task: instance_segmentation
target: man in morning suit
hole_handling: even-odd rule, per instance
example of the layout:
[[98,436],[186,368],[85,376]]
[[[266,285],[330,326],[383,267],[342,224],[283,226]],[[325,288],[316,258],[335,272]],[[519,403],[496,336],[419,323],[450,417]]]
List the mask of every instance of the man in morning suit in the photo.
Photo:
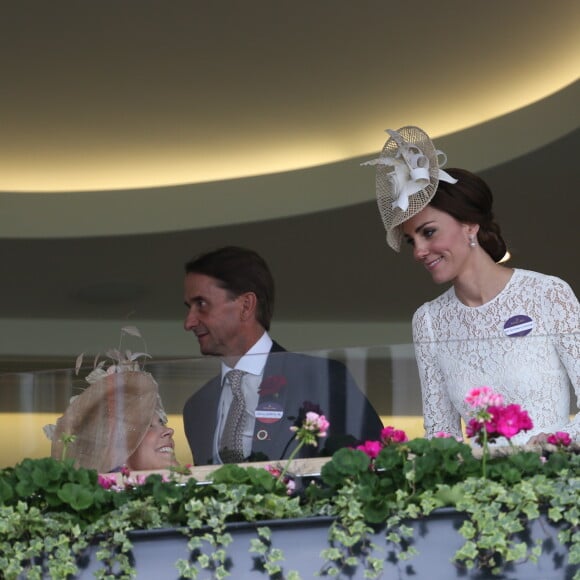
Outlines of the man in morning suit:
[[[185,265],[184,301],[188,310],[184,323],[185,330],[194,332],[202,354],[221,357],[221,373],[196,392],[186,401],[183,412],[185,431],[196,465],[259,460],[277,460],[289,457],[296,444],[292,425],[301,423],[307,411],[313,411],[324,414],[330,423],[327,441],[329,451],[333,446],[350,445],[369,439],[378,440],[382,426],[381,420],[344,365],[338,361],[288,352],[270,338],[268,333],[274,305],[274,281],[266,262],[254,251],[237,247],[224,247],[193,259]],[[238,404],[240,387],[244,397],[239,416],[237,435],[239,454],[232,457],[224,440],[232,440],[226,432],[231,431],[231,413]],[[320,450],[306,445],[301,451],[303,457],[316,455]],[[235,384],[233,369],[241,372],[241,386]]]

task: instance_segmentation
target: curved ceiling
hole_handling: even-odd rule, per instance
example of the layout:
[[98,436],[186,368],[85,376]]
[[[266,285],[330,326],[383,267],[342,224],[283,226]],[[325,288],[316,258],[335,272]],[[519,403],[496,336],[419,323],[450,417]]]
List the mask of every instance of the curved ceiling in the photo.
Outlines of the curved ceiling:
[[462,0],[410,3],[389,1],[303,0],[286,5],[263,0],[246,3],[135,0],[82,3],[70,0],[48,3],[43,0],[3,8],[0,60],[3,72],[0,119],[0,237],[65,237],[172,231],[300,214],[367,201],[373,197],[372,179],[360,181],[358,159],[377,153],[384,141],[383,129],[416,123],[441,141],[454,164],[480,170],[519,156],[554,141],[577,127],[580,3],[567,1],[519,0],[466,3]]
[[[182,312],[182,264],[197,253],[230,243],[255,248],[271,264],[277,284],[276,321],[409,322],[415,307],[440,292],[410,258],[389,251],[374,200],[374,170],[358,166],[382,148],[386,128],[415,123],[428,131],[453,164],[480,172],[493,188],[497,215],[513,257],[510,264],[561,276],[578,292],[580,281],[577,215],[580,209],[574,186],[578,181],[580,71],[580,3],[575,0],[448,0],[408,2],[393,0],[296,0],[290,4],[268,0],[97,0],[29,0],[4,4],[0,24],[0,249],[4,273],[0,294],[0,320],[32,323],[37,343],[50,347],[65,332],[57,320],[123,320],[132,312],[132,319],[174,321],[177,333]],[[8,332],[9,354],[28,347],[28,335],[18,344]]]

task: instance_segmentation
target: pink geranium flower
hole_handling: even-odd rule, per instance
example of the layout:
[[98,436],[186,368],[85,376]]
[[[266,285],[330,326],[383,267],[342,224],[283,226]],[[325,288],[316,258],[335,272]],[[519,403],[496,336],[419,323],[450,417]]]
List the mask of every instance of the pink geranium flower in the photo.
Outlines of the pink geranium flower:
[[[318,444],[317,438],[323,438],[327,436],[327,432],[330,426],[329,422],[323,414],[312,411],[307,411],[301,426],[295,425],[291,426],[290,430],[296,433],[296,439],[298,443],[291,453],[285,466],[277,479],[283,482],[290,463],[299,452],[304,445],[311,445],[316,447]],[[312,404],[305,401],[304,407]]]
[[565,432],[558,431],[557,433],[551,434],[547,437],[547,442],[553,445],[564,447],[571,446],[572,440],[569,434]]
[[130,477],[127,483],[134,485],[141,486],[139,485],[144,485],[146,481],[148,476],[144,474],[135,474],[134,476]]
[[503,396],[495,392],[489,386],[484,386],[480,387],[477,387],[470,390],[465,398],[465,402],[475,409],[484,408],[491,406],[499,406],[503,404]]
[[476,418],[471,418],[466,426],[466,432],[467,436],[471,438],[476,436],[482,429],[484,424],[483,422]]
[[276,478],[283,483],[286,487],[288,495],[292,495],[295,491],[296,487],[296,482],[290,477],[286,476],[284,471],[277,467],[267,464],[265,468],[272,476]]
[[265,469],[272,475],[277,478],[281,475],[282,471],[282,470],[276,467],[269,464],[265,466]]
[[107,490],[112,488],[117,485],[117,479],[116,475],[112,474],[98,474],[98,480],[97,478],[98,485]]
[[487,410],[491,416],[491,420],[485,423],[486,430],[490,436],[502,436],[510,439],[518,433],[532,428],[532,423],[527,412],[521,409],[519,405],[515,404],[511,404],[504,407],[491,406]]
[[381,440],[384,445],[387,445],[393,443],[400,443],[408,441],[408,437],[404,431],[396,429],[392,426],[388,426],[383,428],[381,432]]
[[329,422],[324,415],[320,415],[314,412],[308,412],[306,415],[305,428],[306,428],[316,433],[318,437],[326,437],[329,426]]
[[453,437],[451,434],[444,431],[438,431],[440,432],[436,432],[433,436],[435,438],[451,438]]
[[374,460],[378,455],[383,447],[382,443],[379,441],[365,441],[364,444],[357,446],[356,449],[361,451],[365,453],[369,457]]
[[291,426],[289,430],[296,432],[298,440],[304,443],[316,446],[316,437],[322,438],[327,436],[327,432],[330,425],[325,416],[311,411],[306,413],[304,421],[301,426]]
[[489,387],[480,387],[471,389],[465,398],[465,402],[475,409],[472,416],[466,423],[466,432],[468,437],[472,438],[483,447],[482,466],[483,478],[487,477],[487,460],[489,453],[489,443],[494,442],[497,437],[503,436],[509,440],[522,431],[533,429],[533,424],[527,412],[516,404],[505,405],[502,396],[496,393]]
[[464,400],[476,410],[473,417],[467,422],[466,432],[469,437],[475,437],[478,443],[485,445],[501,436],[510,439],[520,432],[532,429],[533,424],[527,412],[516,404],[505,405],[501,396],[495,393],[488,387],[480,387],[471,390]]

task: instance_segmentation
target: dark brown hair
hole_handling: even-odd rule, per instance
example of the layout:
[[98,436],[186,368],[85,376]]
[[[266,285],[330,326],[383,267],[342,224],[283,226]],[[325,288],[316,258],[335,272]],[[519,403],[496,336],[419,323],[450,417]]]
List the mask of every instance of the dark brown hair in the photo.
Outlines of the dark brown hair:
[[274,305],[274,280],[268,265],[260,255],[251,250],[234,246],[227,246],[201,255],[192,259],[185,264],[185,272],[202,274],[216,279],[221,287],[229,292],[233,297],[237,297],[246,292],[253,292],[257,298],[257,320],[265,329],[269,331]]
[[485,181],[478,176],[464,169],[450,168],[445,171],[458,180],[455,184],[439,181],[437,191],[430,203],[431,206],[450,215],[460,222],[480,225],[477,236],[479,244],[491,257],[495,262],[499,262],[505,255],[507,248],[506,244],[501,234],[499,225],[495,222],[492,209],[493,197],[491,190]]

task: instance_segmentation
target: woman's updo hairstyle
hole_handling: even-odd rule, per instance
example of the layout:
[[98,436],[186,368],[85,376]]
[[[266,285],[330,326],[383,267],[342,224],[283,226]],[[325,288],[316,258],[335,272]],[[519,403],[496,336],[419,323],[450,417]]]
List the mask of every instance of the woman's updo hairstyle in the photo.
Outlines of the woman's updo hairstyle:
[[477,236],[479,244],[491,257],[495,262],[499,262],[505,255],[507,248],[501,234],[499,225],[495,222],[492,210],[493,198],[492,192],[486,182],[478,176],[464,169],[451,168],[446,170],[451,176],[457,179],[457,183],[451,184],[440,180],[436,193],[429,205],[452,216],[461,223],[476,224],[480,226]]

